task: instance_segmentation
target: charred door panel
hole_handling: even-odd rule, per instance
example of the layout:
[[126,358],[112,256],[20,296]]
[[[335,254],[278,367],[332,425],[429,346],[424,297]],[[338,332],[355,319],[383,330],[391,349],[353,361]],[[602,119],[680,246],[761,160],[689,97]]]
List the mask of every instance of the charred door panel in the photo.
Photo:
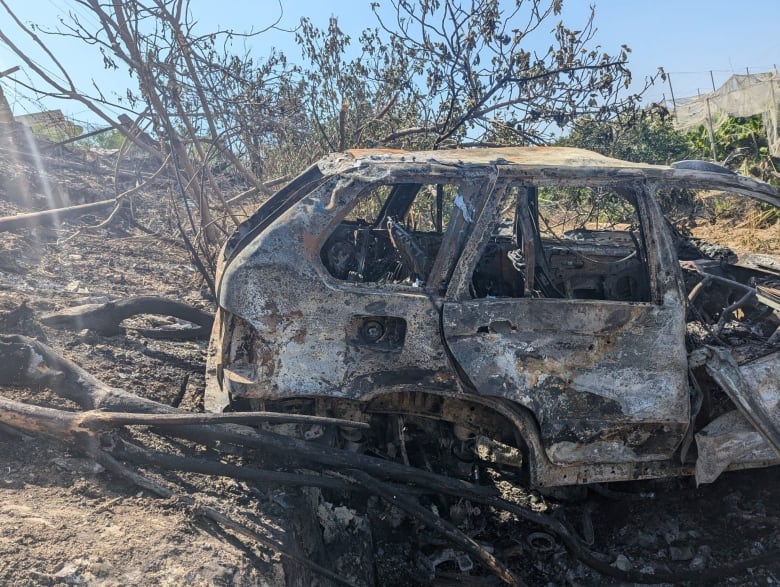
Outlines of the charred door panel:
[[[440,332],[440,302],[436,290],[449,273],[471,229],[466,218],[491,186],[492,170],[474,170],[464,178],[427,172],[422,183],[418,165],[386,168],[381,176],[342,177],[322,183],[254,237],[225,268],[219,305],[237,318],[224,371],[233,396],[266,399],[319,395],[355,399],[395,385],[415,385],[425,388],[459,389],[459,381],[449,362]],[[436,227],[421,214],[441,190],[453,202],[436,205],[447,225]],[[377,212],[376,203],[385,201],[386,205]]]
[[668,458],[682,439],[689,421],[689,403],[684,340],[684,316],[681,310],[653,304],[551,299],[483,299],[446,304],[444,311],[444,335],[453,356],[480,394],[502,396],[529,408],[538,420],[545,449],[550,460],[558,463],[643,461]]
[[[439,312],[435,304],[420,291],[413,293],[410,287],[386,286],[383,292],[362,284],[328,284],[304,263],[284,265],[280,262],[265,264],[268,249],[261,246],[253,259],[228,269],[223,281],[229,285],[224,292],[252,292],[247,296],[223,295],[220,305],[247,323],[244,335],[234,334],[230,352],[232,370],[244,372],[252,384],[232,385],[233,396],[267,398],[324,395],[358,398],[378,387],[404,383],[456,386],[455,375],[450,370],[438,328]],[[239,282],[261,284],[250,290],[232,285]]]

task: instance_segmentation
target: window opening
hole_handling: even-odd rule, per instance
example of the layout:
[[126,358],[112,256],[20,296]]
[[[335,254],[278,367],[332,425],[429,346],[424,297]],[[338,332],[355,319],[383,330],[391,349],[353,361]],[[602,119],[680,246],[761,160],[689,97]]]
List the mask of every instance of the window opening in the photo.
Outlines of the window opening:
[[646,258],[634,189],[626,187],[551,187],[511,186],[506,193],[499,218],[472,276],[472,292],[475,297],[535,297],[632,301],[650,301],[650,292]]
[[459,186],[451,184],[433,184],[406,183],[393,185],[383,184],[371,186],[360,195],[354,205],[324,244],[320,256],[328,271],[337,279],[353,282],[388,284],[422,285],[427,280],[440,249],[446,228],[455,216]]

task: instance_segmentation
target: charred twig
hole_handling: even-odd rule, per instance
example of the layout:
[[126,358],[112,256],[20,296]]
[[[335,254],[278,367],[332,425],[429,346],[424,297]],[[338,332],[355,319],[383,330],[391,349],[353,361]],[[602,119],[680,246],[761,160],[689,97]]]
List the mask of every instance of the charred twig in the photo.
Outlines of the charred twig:
[[299,423],[313,425],[338,426],[362,429],[370,429],[370,424],[335,418],[313,416],[302,414],[289,414],[273,412],[206,413],[200,414],[188,413],[166,414],[145,414],[92,411],[81,413],[83,425],[92,429],[96,429],[118,425],[144,425],[163,428],[201,424],[256,424],[260,422],[278,423]]
[[149,450],[117,438],[116,446],[111,450],[113,455],[124,460],[128,460],[140,465],[147,465],[169,470],[185,471],[205,475],[225,477],[269,485],[301,486],[344,491],[355,491],[356,487],[338,478],[309,474],[280,472],[205,460],[201,458],[193,459]]
[[124,494],[109,500],[98,506],[93,510],[92,509],[91,515],[97,515],[106,511],[110,510],[115,505],[121,502],[126,498],[125,497]]
[[115,459],[114,457],[103,451],[99,451],[94,456],[95,460],[107,470],[115,475],[128,481],[137,486],[163,498],[171,498],[174,494],[173,490],[161,484],[156,482],[141,474],[127,467]]

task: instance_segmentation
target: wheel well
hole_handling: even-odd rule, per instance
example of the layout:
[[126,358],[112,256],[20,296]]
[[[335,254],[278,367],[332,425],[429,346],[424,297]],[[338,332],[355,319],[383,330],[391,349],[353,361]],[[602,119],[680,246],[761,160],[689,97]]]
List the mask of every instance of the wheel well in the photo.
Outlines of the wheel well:
[[244,406],[245,408],[341,418],[371,423],[374,440],[381,445],[392,428],[393,417],[402,417],[404,425],[421,440],[443,444],[448,442],[465,443],[474,449],[480,459],[494,462],[522,469],[522,476],[527,479],[534,477],[541,449],[538,428],[534,416],[524,408],[510,404],[503,399],[471,395],[454,395],[450,390],[394,389],[374,391],[370,396],[357,400],[327,396],[305,397],[263,401],[261,406]]
[[461,428],[473,436],[481,434],[508,444],[516,444],[515,427],[511,421],[492,408],[464,397],[454,397],[446,392],[426,391],[415,390],[413,391],[392,391],[376,395],[366,402],[365,412],[371,414],[394,414],[426,418],[448,422]]

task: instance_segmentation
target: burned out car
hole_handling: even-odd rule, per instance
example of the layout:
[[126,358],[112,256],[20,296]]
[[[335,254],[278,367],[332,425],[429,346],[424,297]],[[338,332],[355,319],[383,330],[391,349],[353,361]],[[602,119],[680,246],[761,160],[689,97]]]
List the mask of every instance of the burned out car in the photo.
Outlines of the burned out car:
[[432,151],[356,150],[325,157],[268,200],[225,244],[218,275],[218,313],[209,350],[206,399],[209,411],[261,409],[334,416],[372,423],[370,435],[343,430],[333,435],[332,443],[413,464],[432,451],[441,467],[468,475],[482,461],[523,468],[532,486],[541,487],[695,474],[700,482],[710,482],[726,469],[766,466],[780,463],[780,346],[778,302],[780,270],[769,261],[741,264],[731,255],[708,254],[701,243],[681,237],[664,217],[658,200],[680,190],[717,190],[780,205],[776,188],[708,163],[688,162],[669,167],[624,162],[579,149],[538,147]]

